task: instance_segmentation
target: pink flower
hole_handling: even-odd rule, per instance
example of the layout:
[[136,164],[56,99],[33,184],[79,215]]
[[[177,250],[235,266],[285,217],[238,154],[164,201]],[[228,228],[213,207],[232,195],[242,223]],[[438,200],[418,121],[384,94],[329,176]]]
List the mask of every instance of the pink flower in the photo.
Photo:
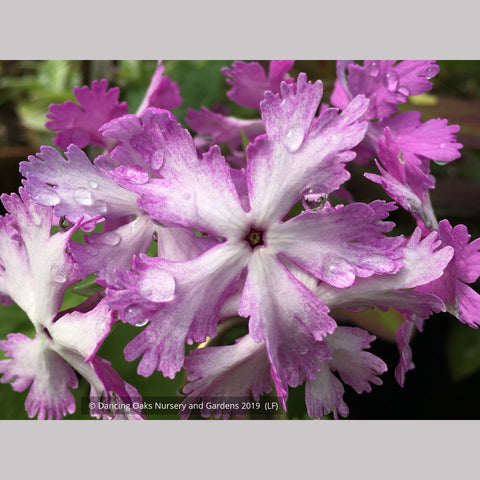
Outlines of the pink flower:
[[[43,419],[59,419],[75,410],[75,401],[70,389],[76,389],[78,382],[72,367],[90,383],[92,398],[116,399],[120,401],[130,401],[141,398],[134,388],[119,378],[108,362],[97,356],[96,352],[110,331],[114,319],[105,301],[98,298],[87,301],[85,305],[72,312],[59,312],[65,290],[79,279],[78,269],[69,254],[68,243],[73,232],[79,225],[74,225],[69,231],[50,234],[53,215],[52,208],[35,204],[22,187],[19,195],[2,195],[2,201],[9,214],[0,218],[0,271],[2,294],[8,296],[24,310],[35,327],[36,332],[33,339],[19,333],[9,334],[7,340],[0,341],[0,347],[9,358],[0,361],[1,383],[11,383],[15,392],[30,389],[25,403],[28,416]],[[131,418],[141,418],[137,412],[131,412]],[[92,411],[92,415],[99,416],[100,412]]]
[[[336,325],[324,303],[289,270],[292,262],[316,278],[342,288],[352,285],[357,279],[379,274],[393,274],[402,267],[403,238],[385,237],[394,224],[383,221],[392,207],[381,202],[333,208],[327,203],[322,210],[308,211],[288,221],[282,220],[292,207],[313,184],[327,196],[350,177],[344,165],[355,156],[349,151],[362,140],[367,124],[358,121],[366,111],[369,102],[359,96],[340,114],[332,108],[315,117],[322,95],[322,83],[311,84],[302,73],[295,84],[282,83],[280,94],[267,93],[260,107],[266,133],[248,147],[244,189],[239,192],[232,171],[215,146],[200,159],[190,136],[167,111],[147,111],[150,119],[142,136],[155,139],[156,149],[148,151],[149,159],[161,153],[162,165],[158,177],[140,185],[133,185],[124,179],[120,171],[109,172],[116,183],[138,194],[140,208],[164,226],[196,229],[215,241],[214,245],[195,258],[180,262],[142,256],[132,264],[134,273],[118,273],[117,281],[108,285],[107,299],[123,321],[149,320],[149,325],[124,349],[127,359],[132,360],[143,355],[138,370],[142,375],[151,375],[156,369],[171,377],[182,367],[184,360],[184,343],[201,342],[208,336],[214,336],[222,308],[228,297],[240,289],[239,315],[250,318],[249,331],[254,342],[264,342],[277,392],[285,392],[288,386],[295,386],[316,375],[325,356],[325,344],[320,340],[334,331]],[[118,151],[132,148],[131,143],[119,142]],[[138,316],[131,316],[132,310],[137,310]],[[145,292],[156,291],[153,296]]]
[[473,283],[480,277],[480,239],[476,239],[470,242],[470,236],[465,225],[452,226],[447,219],[439,221],[438,234],[442,244],[454,249],[454,254],[443,275],[430,283],[421,287],[422,291],[434,294],[441,298],[445,303],[449,312],[455,316],[463,323],[476,329],[480,323],[480,295],[467,285]]
[[90,88],[86,86],[74,88],[74,94],[78,102],[78,105],[71,101],[60,104],[52,104],[46,117],[50,119],[46,124],[47,128],[58,133],[53,141],[63,150],[73,143],[82,148],[91,143],[95,145],[107,146],[99,132],[99,128],[105,123],[112,119],[127,114],[128,108],[126,102],[118,102],[120,90],[116,87],[108,89],[108,81],[104,79],[100,81],[93,81]]

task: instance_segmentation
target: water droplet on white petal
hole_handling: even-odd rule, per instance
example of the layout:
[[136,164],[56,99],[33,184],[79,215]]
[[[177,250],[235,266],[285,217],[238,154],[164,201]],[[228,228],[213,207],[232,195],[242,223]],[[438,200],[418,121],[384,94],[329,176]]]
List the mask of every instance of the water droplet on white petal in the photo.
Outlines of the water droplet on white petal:
[[148,173],[142,166],[138,165],[128,165],[122,168],[122,173],[126,179],[130,183],[139,185],[147,183],[149,179]]
[[398,84],[398,76],[396,72],[392,71],[386,73],[383,79],[383,82],[385,86],[390,92],[394,92],[397,88]]
[[32,218],[34,225],[38,227],[42,225],[42,218],[38,215],[34,213],[32,213]]
[[118,245],[121,241],[121,237],[118,233],[114,232],[108,232],[101,235],[101,242],[102,244],[110,246],[114,246]]
[[428,80],[434,77],[438,72],[438,68],[432,66],[432,67],[427,68],[424,75]]
[[93,181],[89,181],[89,184],[91,188],[96,189],[98,187],[98,183],[97,182],[92,180]]
[[317,211],[322,209],[325,205],[327,201],[328,197],[321,189],[315,186],[311,186],[304,190],[302,197],[302,203],[306,211]]
[[135,323],[135,326],[140,327],[142,327],[149,323],[150,322],[146,319],[142,320],[141,320]]
[[324,267],[325,274],[330,278],[334,277],[339,275],[342,276],[348,273],[349,269],[349,265],[347,261],[341,258],[335,258],[325,262]]
[[127,306],[124,311],[124,320],[129,323],[136,325],[140,322],[144,321],[143,315],[143,311],[142,307],[138,304],[134,304]]
[[398,89],[398,93],[402,94],[400,95],[408,96],[410,95],[410,91],[407,87],[403,86],[400,86]]
[[61,284],[65,283],[67,279],[65,275],[63,273],[59,272],[54,275],[54,281]]
[[287,149],[292,153],[299,149],[303,142],[304,138],[304,129],[296,126],[294,126],[287,130],[283,143]]
[[107,205],[105,201],[101,200],[98,200],[94,202],[94,206],[99,213],[101,214],[105,214],[107,211]]
[[368,68],[369,74],[372,77],[377,77],[379,73],[379,66],[377,62],[372,62],[369,66]]
[[93,202],[91,194],[89,190],[83,187],[78,187],[75,191],[73,195],[74,200],[80,205],[83,206],[89,206],[93,205]]
[[32,195],[32,198],[38,203],[45,206],[54,206],[60,203],[61,199],[57,193],[50,189],[46,190],[42,190]]

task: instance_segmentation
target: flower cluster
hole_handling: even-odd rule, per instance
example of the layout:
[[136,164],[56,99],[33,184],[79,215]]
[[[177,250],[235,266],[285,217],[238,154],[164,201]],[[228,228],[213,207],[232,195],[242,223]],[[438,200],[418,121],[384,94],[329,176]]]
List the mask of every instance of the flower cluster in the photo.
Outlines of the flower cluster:
[[[309,80],[306,74],[290,75],[293,61],[271,61],[267,73],[258,62],[237,62],[222,71],[230,87],[229,100],[258,111],[257,118],[245,120],[209,110],[188,110],[184,121],[192,130],[186,130],[172,112],[182,101],[178,85],[166,76],[160,62],[139,110],[131,115],[125,102],[119,103],[119,91],[104,80],[74,90],[78,102],[50,106],[47,127],[56,132],[55,147],[45,146],[19,166],[24,179],[19,194],[1,196],[8,214],[0,219],[0,300],[5,304],[14,300],[27,314],[37,330],[33,340],[17,332],[0,342],[7,358],[0,361],[1,381],[20,391],[30,388],[25,407],[30,417],[59,418],[76,410],[71,391],[78,383],[73,369],[91,384],[93,397],[137,403],[141,395],[96,353],[117,320],[139,327],[138,333],[123,349],[127,361],[139,360],[137,373],[148,378],[157,370],[170,379],[183,369],[189,374],[183,392],[186,405],[205,398],[249,400],[273,392],[285,410],[290,388],[305,384],[305,403],[309,417],[349,416],[344,398],[345,384],[362,394],[381,384],[387,365],[369,350],[375,337],[362,328],[339,323],[334,310],[397,309],[403,320],[397,333],[400,358],[394,374],[403,386],[406,372],[413,367],[409,337],[433,312],[448,311],[470,327],[479,325],[480,297],[470,286],[480,275],[480,239],[471,242],[466,226],[436,220],[428,192],[436,186],[429,163],[447,163],[459,158],[458,127],[441,118],[422,122],[417,111],[398,112],[398,105],[433,88],[430,79],[440,72],[433,61],[393,61],[337,62],[337,81],[328,105],[321,80]],[[356,202],[346,188],[351,164],[364,165],[375,162],[379,173],[365,173],[366,178],[380,185],[392,201]],[[60,311],[65,289],[94,273],[99,290],[75,309]],[[418,226],[408,235],[394,235],[390,212],[399,207],[410,213]],[[232,344],[211,345],[220,330],[227,328],[232,317],[245,328]],[[104,152],[91,160],[82,149],[90,144],[102,147]],[[114,419],[120,416],[94,410],[91,415]],[[73,241],[72,233],[84,231],[84,243]],[[229,408],[216,410],[216,416],[230,417]],[[134,411],[119,417],[142,418],[141,412]],[[60,225],[59,232],[51,234],[54,222]],[[155,244],[156,256],[146,253]]]

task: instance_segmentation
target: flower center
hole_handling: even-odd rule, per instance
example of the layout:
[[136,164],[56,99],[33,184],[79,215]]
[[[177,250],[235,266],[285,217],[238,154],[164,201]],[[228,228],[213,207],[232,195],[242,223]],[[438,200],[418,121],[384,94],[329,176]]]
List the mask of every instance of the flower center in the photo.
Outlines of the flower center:
[[245,238],[246,241],[248,242],[252,249],[253,249],[264,244],[263,239],[263,231],[257,230],[256,230],[252,228]]
[[42,332],[49,340],[53,340],[53,339],[49,331],[46,327],[44,327],[42,328]]

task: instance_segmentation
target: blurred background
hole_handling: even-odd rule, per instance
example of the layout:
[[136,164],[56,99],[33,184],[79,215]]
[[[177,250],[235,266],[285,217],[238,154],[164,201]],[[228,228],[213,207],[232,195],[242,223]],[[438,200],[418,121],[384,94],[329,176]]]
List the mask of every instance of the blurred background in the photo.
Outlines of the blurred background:
[[[371,311],[360,315],[347,315],[346,320],[368,328],[378,336],[371,349],[387,363],[389,370],[382,377],[384,384],[373,388],[371,393],[358,395],[347,386],[345,400],[350,409],[350,419],[480,419],[480,331],[463,325],[448,314],[435,315],[425,322],[424,332],[416,335],[412,342],[415,370],[408,372],[403,390],[395,383],[393,373],[399,357],[393,334],[399,321],[394,312]],[[52,145],[54,134],[44,127],[49,104],[75,100],[72,90],[75,86],[89,85],[92,80],[106,78],[111,86],[120,86],[120,101],[127,101],[130,113],[134,113],[142,100],[156,66],[156,61],[127,60],[115,61],[33,61],[20,60],[16,61],[0,61],[0,193],[14,193],[22,183],[17,164],[39,151],[40,145]],[[448,218],[453,225],[465,223],[473,238],[480,237],[480,61],[438,61],[441,71],[432,81],[434,86],[431,92],[411,99],[401,110],[419,110],[423,121],[433,118],[447,118],[450,124],[461,125],[457,140],[464,145],[461,158],[445,166],[432,165],[432,172],[437,179],[437,188],[431,192],[432,202],[438,219]],[[183,105],[173,111],[182,123],[187,108],[199,109],[203,106],[243,118],[257,117],[259,112],[233,104],[225,95],[229,87],[219,69],[232,64],[232,60],[218,61],[203,60],[185,61],[164,61],[166,75],[179,84]],[[98,354],[108,359],[127,381],[135,386],[143,396],[176,396],[185,380],[182,372],[173,380],[166,379],[158,372],[148,379],[136,375],[136,362],[127,363],[123,358],[122,349],[139,329],[118,322]],[[335,80],[335,61],[296,61],[290,75],[306,72],[310,80],[322,79],[325,88],[324,101],[328,102]],[[9,385],[0,384],[0,419],[28,419],[23,405],[28,392],[15,393]],[[31,324],[19,308],[13,305],[0,308],[0,341],[9,333],[16,332],[33,335]],[[347,186],[357,201],[369,201],[375,198],[387,198],[378,185],[368,181],[362,176],[365,170],[355,169]],[[303,387],[291,390],[287,414],[271,418],[306,419]],[[78,411],[67,419],[84,419],[92,417],[81,411],[79,400],[88,396],[90,386],[82,381],[75,393]],[[399,233],[411,233],[414,224],[407,214],[397,211],[392,215]],[[83,297],[69,290],[62,308],[74,306],[82,301]],[[472,287],[479,291],[480,281]],[[370,165],[367,170],[374,171],[375,167]],[[0,214],[6,213],[0,204]],[[0,360],[5,358],[0,350]]]

